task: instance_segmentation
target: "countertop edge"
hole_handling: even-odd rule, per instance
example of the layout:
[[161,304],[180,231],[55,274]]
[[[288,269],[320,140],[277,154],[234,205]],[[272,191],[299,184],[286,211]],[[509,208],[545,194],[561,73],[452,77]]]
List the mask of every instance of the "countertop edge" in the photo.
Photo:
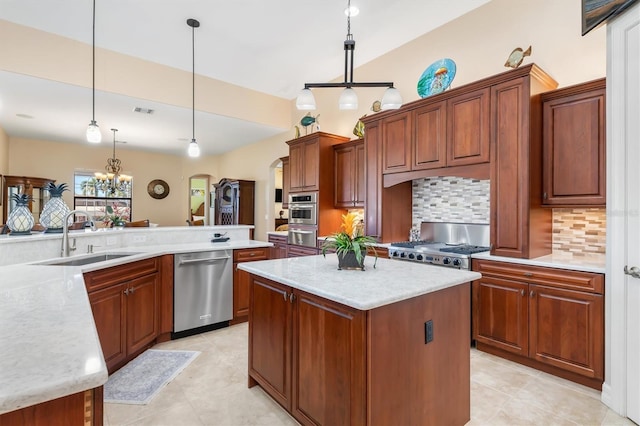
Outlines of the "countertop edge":
[[605,255],[588,257],[570,257],[565,255],[553,254],[531,259],[515,258],[491,255],[487,252],[485,253],[479,253],[471,255],[471,259],[486,260],[519,264],[577,271],[604,274],[606,273]]

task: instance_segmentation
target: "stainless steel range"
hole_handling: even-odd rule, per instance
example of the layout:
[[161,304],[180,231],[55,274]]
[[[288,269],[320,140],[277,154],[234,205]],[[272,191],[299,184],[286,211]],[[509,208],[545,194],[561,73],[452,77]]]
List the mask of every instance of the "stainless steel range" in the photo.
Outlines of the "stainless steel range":
[[394,259],[432,264],[461,269],[470,270],[471,266],[470,258],[472,254],[490,250],[489,243],[489,224],[472,224],[429,222],[422,222],[420,232],[420,240],[391,243],[389,250],[389,257]]

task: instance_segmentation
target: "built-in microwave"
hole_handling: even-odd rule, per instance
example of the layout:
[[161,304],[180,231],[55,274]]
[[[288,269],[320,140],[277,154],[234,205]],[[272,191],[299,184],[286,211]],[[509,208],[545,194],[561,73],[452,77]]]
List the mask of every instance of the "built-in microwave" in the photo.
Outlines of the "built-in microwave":
[[317,193],[298,193],[289,195],[289,224],[309,225],[313,226],[317,225]]

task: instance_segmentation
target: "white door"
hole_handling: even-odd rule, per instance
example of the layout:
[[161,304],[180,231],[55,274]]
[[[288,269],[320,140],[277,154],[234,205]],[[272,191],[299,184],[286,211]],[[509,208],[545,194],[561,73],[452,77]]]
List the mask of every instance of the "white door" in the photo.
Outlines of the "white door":
[[636,3],[624,13],[607,23],[607,213],[607,264],[605,304],[606,330],[605,381],[602,392],[602,400],[615,411],[640,424],[640,278],[635,277],[635,271],[640,272],[640,68],[640,3]]

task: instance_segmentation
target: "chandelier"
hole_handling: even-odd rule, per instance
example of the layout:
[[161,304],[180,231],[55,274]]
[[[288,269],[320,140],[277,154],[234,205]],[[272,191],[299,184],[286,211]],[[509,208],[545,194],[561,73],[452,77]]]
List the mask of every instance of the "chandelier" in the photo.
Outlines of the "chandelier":
[[347,17],[347,34],[344,43],[345,58],[344,71],[344,81],[340,83],[305,83],[304,87],[301,91],[296,100],[296,107],[300,110],[316,110],[316,104],[315,98],[310,88],[344,88],[339,100],[339,109],[344,110],[353,110],[358,108],[358,99],[353,87],[387,87],[382,99],[381,106],[383,110],[390,109],[397,109],[401,107],[403,102],[400,94],[398,90],[394,88],[393,82],[353,82],[353,75],[355,41],[351,33],[350,18],[357,15],[359,11],[356,7],[351,7],[351,1],[348,0],[347,7],[345,13]]
[[109,195],[115,195],[117,191],[129,194],[131,190],[131,183],[132,177],[124,174],[120,174],[121,166],[121,160],[115,157],[116,132],[119,130],[112,128],[113,134],[113,153],[112,158],[107,159],[107,164],[105,167],[106,173],[95,173],[96,182],[96,187],[100,190]]

